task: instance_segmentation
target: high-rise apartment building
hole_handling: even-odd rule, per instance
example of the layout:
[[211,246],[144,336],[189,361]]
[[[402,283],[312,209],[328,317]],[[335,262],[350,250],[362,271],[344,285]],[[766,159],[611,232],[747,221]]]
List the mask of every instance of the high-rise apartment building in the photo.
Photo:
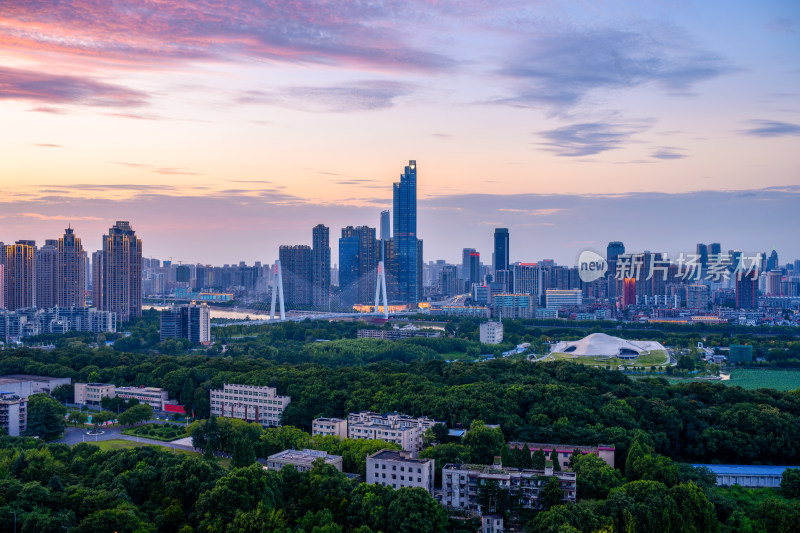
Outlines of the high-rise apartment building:
[[444,296],[451,297],[461,293],[464,287],[459,287],[457,276],[457,268],[453,265],[444,265],[439,273],[439,292]]
[[313,296],[312,294],[313,305],[323,307],[327,307],[330,302],[330,291],[331,281],[330,277],[331,263],[331,254],[329,238],[329,228],[320,223],[312,229],[312,276]]
[[14,244],[5,246],[5,308],[12,311],[19,309],[34,307],[36,294],[35,287],[35,256],[36,250],[35,241],[21,240]]
[[[364,226],[354,227],[348,226],[342,229],[342,236],[339,241],[339,277],[342,301],[346,306],[355,303],[368,303],[374,301],[375,281],[378,263],[379,252],[375,228]],[[392,243],[396,245],[398,241],[394,238]]]
[[58,289],[58,307],[85,307],[86,278],[86,254],[81,243],[81,239],[76,237],[72,228],[68,227],[63,235],[57,242],[57,265],[59,282]]
[[496,271],[509,269],[509,232],[507,228],[496,228],[494,234],[494,270]]
[[473,248],[464,248],[462,251],[462,275],[465,281],[470,284],[479,283],[481,282],[480,267],[480,253]]
[[607,260],[607,272],[606,276],[608,280],[608,288],[607,290],[609,299],[615,299],[617,296],[617,284],[616,275],[618,260],[619,256],[625,253],[625,245],[620,241],[610,241],[607,247],[606,262]]
[[94,268],[98,270],[96,279],[93,275],[93,302],[97,309],[116,312],[118,322],[127,321],[142,314],[142,242],[135,234],[128,221],[118,221],[109,230],[108,234],[103,236],[103,248],[101,253],[93,254],[93,263],[101,263]]
[[[5,266],[3,262],[0,262],[0,309],[5,309]],[[0,248],[2,245],[0,242]]]
[[422,257],[418,255],[419,247],[417,241],[417,169],[415,160],[410,160],[399,181],[393,184],[393,207],[394,213],[393,232],[394,250],[397,269],[397,282],[399,300],[405,303],[416,304],[422,298],[421,277],[421,265]]
[[170,338],[184,338],[196,343],[210,343],[210,311],[206,304],[200,305],[184,305],[179,307],[162,310],[160,318],[160,340],[163,341]]
[[312,249],[306,245],[282,245],[279,249],[279,257],[281,265],[285,302],[289,305],[311,305],[312,301]]
[[757,307],[758,299],[758,288],[759,274],[757,270],[753,270],[749,272],[741,272],[736,275],[736,307],[742,309],[753,309]]
[[44,308],[50,308],[58,305],[59,278],[58,265],[58,253],[57,240],[52,240],[48,239],[42,247],[36,250],[35,271],[36,269],[36,295],[35,302],[37,307]]

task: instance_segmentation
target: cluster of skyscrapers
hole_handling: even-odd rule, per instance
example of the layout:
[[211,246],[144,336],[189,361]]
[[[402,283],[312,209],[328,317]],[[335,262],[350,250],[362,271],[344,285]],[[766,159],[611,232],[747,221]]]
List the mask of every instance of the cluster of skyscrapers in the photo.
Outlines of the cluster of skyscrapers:
[[132,317],[141,315],[142,291],[142,244],[127,221],[118,221],[103,238],[103,248],[93,253],[91,261],[71,226],[67,228],[63,236],[57,239],[48,239],[41,248],[32,240],[20,240],[8,245],[0,244],[0,308],[13,312],[24,309],[81,308],[87,306],[87,287],[91,286],[91,302],[97,310],[116,313],[116,320],[127,321]]
[[[378,229],[367,226],[349,226],[342,228],[339,240],[338,285],[339,291],[335,299],[338,306],[350,307],[355,304],[368,304],[374,299],[375,283],[380,263],[384,264],[389,303],[416,306],[423,298],[422,275],[422,240],[417,237],[417,162],[411,159],[393,188],[393,223],[390,229],[390,211],[380,213],[380,225]],[[283,275],[284,296],[288,305],[296,307],[308,306],[321,307],[331,306],[332,275],[329,227],[319,224],[312,229],[312,245],[282,245],[278,252]]]

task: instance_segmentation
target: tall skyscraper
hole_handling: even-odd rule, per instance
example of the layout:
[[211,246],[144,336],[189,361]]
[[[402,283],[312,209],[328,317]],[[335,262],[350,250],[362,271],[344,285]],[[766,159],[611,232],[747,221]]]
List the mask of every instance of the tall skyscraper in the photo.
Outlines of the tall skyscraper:
[[284,298],[287,305],[304,306],[311,305],[312,301],[312,252],[310,247],[306,245],[282,245],[279,249],[279,258],[281,263],[284,294]]
[[[376,230],[367,226],[351,227],[342,228],[342,236],[339,241],[339,278],[342,303],[347,306],[356,303],[367,303],[374,302],[375,280],[379,255]],[[396,244],[396,239],[392,240]]]
[[331,254],[329,238],[329,227],[319,224],[312,229],[312,276],[313,294],[312,299],[315,306],[327,307],[330,302],[331,270]]
[[606,257],[607,265],[607,271],[606,276],[608,279],[608,286],[607,291],[609,299],[613,299],[617,297],[617,286],[616,273],[619,256],[625,253],[625,247],[622,241],[611,241],[607,246],[607,253]]
[[390,217],[390,210],[383,210],[380,214],[380,225],[379,229],[380,233],[380,239],[385,241],[391,238]]
[[707,270],[709,251],[709,246],[702,243],[698,243],[696,247],[697,262],[701,265],[701,270],[704,275]]
[[721,244],[719,243],[711,243],[708,248],[709,252],[710,255],[715,256],[719,256],[721,253]]
[[102,253],[93,255],[93,263],[99,262],[98,280],[93,277],[93,283],[100,282],[93,292],[93,303],[98,309],[117,313],[117,322],[123,322],[142,315],[142,242],[135,234],[128,221],[118,221],[109,230],[108,234],[103,236],[103,246]]
[[509,270],[509,232],[507,228],[496,228],[494,234],[494,270]]
[[758,288],[759,274],[758,270],[753,270],[749,272],[741,272],[736,274],[736,307],[744,309],[752,309],[757,307],[758,299]]
[[393,233],[394,249],[397,265],[398,296],[401,301],[411,304],[415,304],[421,299],[420,282],[418,275],[421,270],[422,257],[418,257],[417,230],[417,206],[416,202],[417,178],[417,169],[415,160],[410,160],[398,182],[393,184]]
[[35,263],[36,277],[36,306],[40,308],[50,308],[55,307],[58,303],[58,294],[60,278],[58,268],[58,240],[47,239],[44,246],[43,246],[36,251],[36,259]]
[[34,307],[36,294],[35,287],[35,241],[21,240],[12,245],[6,245],[5,250],[5,301],[6,309],[13,311],[18,309]]
[[780,268],[778,255],[776,250],[773,249],[771,253],[768,257],[766,261],[766,270],[769,271],[775,270]]
[[[0,262],[0,309],[5,309],[5,266],[4,262]],[[4,246],[1,242],[0,247]]]
[[473,248],[464,248],[462,251],[462,275],[465,281],[469,284],[481,282],[480,269],[480,253]]
[[81,239],[77,238],[69,226],[62,237],[57,241],[58,263],[58,274],[59,280],[57,305],[61,307],[85,307],[86,276],[86,254],[81,243]]

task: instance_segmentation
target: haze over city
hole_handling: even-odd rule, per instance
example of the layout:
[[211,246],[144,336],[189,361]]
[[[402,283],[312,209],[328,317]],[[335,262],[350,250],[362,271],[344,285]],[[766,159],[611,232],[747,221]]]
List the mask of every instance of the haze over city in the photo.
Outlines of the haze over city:
[[55,238],[70,223],[90,250],[100,247],[100,236],[118,219],[130,220],[146,244],[145,255],[194,262],[274,261],[279,244],[309,242],[311,226],[324,222],[336,236],[343,225],[377,225],[379,211],[391,207],[391,187],[409,158],[419,161],[419,236],[425,240],[425,259],[457,260],[464,246],[490,253],[493,226],[510,228],[512,262],[548,258],[571,265],[582,247],[602,249],[609,240],[622,239],[630,250],[691,251],[695,242],[720,241],[726,247],[799,256],[800,247],[792,233],[775,227],[798,227],[798,178],[800,7],[793,1],[706,3],[629,3],[497,2],[388,2],[369,5],[230,1],[223,4],[68,1],[52,6],[23,2],[6,3],[0,16],[0,106],[5,127],[0,134],[0,240]]

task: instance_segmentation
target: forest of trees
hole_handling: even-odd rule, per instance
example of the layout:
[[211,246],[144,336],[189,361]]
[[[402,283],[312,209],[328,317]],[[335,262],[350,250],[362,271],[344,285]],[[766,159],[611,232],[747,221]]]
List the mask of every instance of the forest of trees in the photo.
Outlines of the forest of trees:
[[[505,465],[537,469],[546,458],[509,449],[505,443],[514,441],[616,446],[618,470],[591,455],[571,458],[578,477],[578,504],[558,506],[560,488],[553,487],[540,510],[519,513],[512,496],[495,487],[489,500],[508,517],[516,516],[525,531],[791,531],[800,520],[800,476],[789,470],[782,491],[715,488],[712,476],[685,463],[800,464],[800,390],[785,393],[767,388],[753,391],[711,382],[672,383],[657,377],[633,380],[620,373],[565,362],[537,363],[511,358],[476,363],[457,360],[454,355],[489,353],[476,339],[478,322],[466,320],[447,325],[455,337],[409,339],[396,342],[354,338],[358,323],[309,322],[249,327],[234,326],[214,332],[226,342],[193,353],[176,344],[172,353],[158,353],[151,315],[132,323],[133,334],[109,347],[87,336],[64,336],[53,349],[16,348],[0,351],[0,374],[26,373],[72,378],[73,382],[100,381],[123,385],[162,387],[200,419],[191,427],[193,442],[203,455],[175,455],[152,448],[103,452],[91,445],[46,444],[63,433],[66,411],[58,402],[72,399],[69,385],[53,391],[53,398],[34,394],[29,402],[29,431],[43,439],[4,438],[0,446],[0,531],[12,531],[15,513],[20,531],[183,531],[287,531],[302,532],[475,531],[478,526],[471,518],[449,514],[425,492],[360,485],[324,464],[302,475],[291,469],[266,473],[255,460],[287,448],[313,448],[344,456],[345,471],[364,474],[366,455],[390,445],[381,442],[309,436],[312,419],[363,410],[403,412],[470,429],[463,441],[448,441],[441,426],[425,438],[434,445],[421,453],[436,460],[438,472],[447,462],[491,464],[498,455]],[[221,388],[225,382],[272,386],[292,399],[281,419],[284,427],[267,429],[237,420],[210,418],[209,389]],[[522,341],[544,342],[551,335],[584,335],[512,321],[507,326],[509,346]],[[797,340],[775,337],[753,341],[794,358]],[[128,424],[148,418],[140,405],[106,403],[105,408],[120,410]],[[666,335],[677,346],[691,347],[696,340],[694,332],[661,333],[644,330],[639,335]],[[221,466],[214,451],[231,453],[231,469]]]

